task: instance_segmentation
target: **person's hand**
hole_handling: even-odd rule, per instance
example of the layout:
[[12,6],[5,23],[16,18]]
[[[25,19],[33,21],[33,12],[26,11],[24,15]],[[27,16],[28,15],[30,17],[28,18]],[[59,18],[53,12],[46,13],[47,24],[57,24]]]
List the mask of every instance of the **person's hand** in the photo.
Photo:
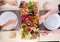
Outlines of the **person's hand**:
[[2,26],[2,30],[3,30],[8,27],[11,26],[12,26],[16,23],[17,19],[12,19],[10,20]]
[[51,32],[53,31],[43,30],[45,31],[43,31],[39,33],[43,36],[46,36]]
[[18,5],[17,0],[4,0],[4,2],[9,4],[12,5],[17,6]]
[[41,23],[45,22],[45,18],[46,20],[45,15],[42,15],[39,20],[39,24],[43,24]]

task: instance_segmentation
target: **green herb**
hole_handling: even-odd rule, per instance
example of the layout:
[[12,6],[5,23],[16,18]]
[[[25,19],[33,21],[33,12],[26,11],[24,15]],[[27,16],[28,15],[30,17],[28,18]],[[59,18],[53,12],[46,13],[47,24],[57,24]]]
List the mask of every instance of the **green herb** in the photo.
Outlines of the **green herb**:
[[34,7],[31,1],[29,1],[29,9],[31,13],[34,9]]
[[28,35],[28,32],[26,28],[25,27],[23,31],[24,35]]
[[33,2],[29,1],[29,4],[32,5],[32,3]]

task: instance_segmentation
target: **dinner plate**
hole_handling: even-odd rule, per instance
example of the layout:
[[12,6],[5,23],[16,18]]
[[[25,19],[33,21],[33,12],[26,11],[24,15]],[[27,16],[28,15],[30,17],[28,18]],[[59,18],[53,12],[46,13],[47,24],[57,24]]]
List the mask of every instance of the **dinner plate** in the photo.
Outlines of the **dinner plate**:
[[55,30],[59,28],[60,24],[60,16],[56,13],[48,17],[44,23],[43,23],[46,28],[50,30]]
[[[5,11],[7,12],[3,12],[0,16],[0,25],[2,26],[8,22],[9,21],[13,19],[17,19],[17,17],[15,13],[10,11]],[[10,30],[16,27],[16,26],[18,22],[18,20],[16,20],[16,23],[12,26],[6,28],[3,30]]]

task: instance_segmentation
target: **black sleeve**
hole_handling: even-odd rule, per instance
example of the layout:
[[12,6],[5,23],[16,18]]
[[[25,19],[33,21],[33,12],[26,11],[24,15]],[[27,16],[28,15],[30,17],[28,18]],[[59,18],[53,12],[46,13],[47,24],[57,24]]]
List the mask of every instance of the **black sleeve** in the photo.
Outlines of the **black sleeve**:
[[1,6],[5,5],[5,3],[0,3],[0,7]]
[[58,6],[59,12],[60,10],[60,3]]
[[0,31],[2,27],[3,26],[0,26]]

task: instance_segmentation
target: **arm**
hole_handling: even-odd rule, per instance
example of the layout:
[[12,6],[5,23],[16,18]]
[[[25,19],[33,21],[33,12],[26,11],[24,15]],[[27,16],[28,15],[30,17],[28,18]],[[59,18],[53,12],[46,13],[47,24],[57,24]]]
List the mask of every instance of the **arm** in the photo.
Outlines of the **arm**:
[[56,7],[52,7],[54,8],[48,12],[44,15],[45,19],[47,18],[54,13],[58,12],[59,10],[58,11],[58,6],[54,6]]
[[41,16],[40,19],[39,23],[42,24],[44,21],[45,23],[45,21],[48,17],[54,13],[58,12],[59,10],[60,12],[60,4],[57,6],[53,7],[53,9],[52,9],[46,13],[46,14]]
[[17,0],[0,0],[0,3],[4,2],[9,4],[12,5],[17,6],[18,4],[17,5]]
[[10,20],[6,23],[3,25],[1,29],[3,30],[8,27],[13,26],[15,25],[13,24],[15,24],[17,19],[12,19]]
[[1,3],[5,0],[0,0],[0,4]]

